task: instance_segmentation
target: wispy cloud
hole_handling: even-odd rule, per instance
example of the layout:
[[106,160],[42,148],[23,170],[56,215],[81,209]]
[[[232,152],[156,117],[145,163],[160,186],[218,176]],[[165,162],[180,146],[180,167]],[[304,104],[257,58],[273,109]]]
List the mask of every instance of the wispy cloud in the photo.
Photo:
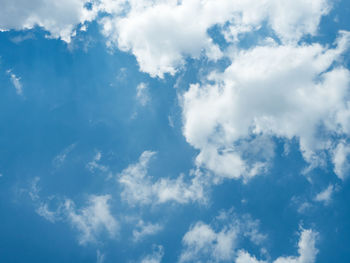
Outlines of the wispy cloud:
[[136,97],[139,102],[142,106],[146,106],[149,102],[150,101],[150,97],[148,89],[148,85],[147,84],[142,82],[142,83],[139,84],[136,89],[137,91]]
[[75,148],[76,147],[76,143],[73,143],[67,147],[53,159],[53,165],[58,168],[62,166],[64,163],[69,153],[71,153]]
[[12,71],[13,70],[7,70],[7,73],[10,77],[10,79],[12,83],[15,88],[17,94],[21,96],[23,95],[23,88],[22,84],[20,80],[21,80],[21,78],[15,75]]
[[327,188],[319,193],[315,196],[315,201],[325,203],[323,204],[327,205],[331,202],[333,193],[334,193],[335,189],[334,185],[330,184]]
[[140,241],[146,237],[147,236],[154,235],[160,232],[163,228],[163,226],[157,223],[155,224],[150,223],[146,223],[142,220],[140,220],[136,227],[133,231],[133,240],[136,242]]

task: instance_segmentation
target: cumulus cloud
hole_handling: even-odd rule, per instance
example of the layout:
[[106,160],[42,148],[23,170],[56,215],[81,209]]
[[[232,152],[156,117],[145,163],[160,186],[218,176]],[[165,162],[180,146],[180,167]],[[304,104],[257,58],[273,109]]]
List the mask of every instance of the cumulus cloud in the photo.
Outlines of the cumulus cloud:
[[[326,151],[331,152],[333,147],[329,139],[329,134],[336,134],[340,136],[346,136],[350,128],[349,107],[347,100],[349,91],[350,73],[340,62],[342,54],[348,49],[350,36],[349,32],[341,32],[334,48],[325,47],[319,44],[288,45],[279,45],[272,43],[237,52],[232,59],[232,64],[222,73],[214,72],[208,76],[208,81],[201,84],[193,84],[183,96],[183,133],[189,143],[201,151],[196,159],[197,165],[209,169],[221,177],[234,178],[248,178],[264,171],[269,160],[273,155],[265,155],[266,149],[272,153],[273,144],[271,140],[265,139],[275,137],[289,139],[298,139],[304,159],[311,165],[316,166],[323,162],[320,153]],[[339,168],[342,163],[342,150],[337,157]],[[246,149],[256,148],[255,152],[264,154],[250,154]],[[249,147],[241,148],[242,142],[247,143]]]
[[85,23],[87,21],[92,21],[96,16],[96,11],[86,8],[86,6],[91,0],[63,0],[59,1],[49,0],[35,0],[31,1],[21,0],[1,0],[0,3],[1,7],[0,14],[0,30],[4,31],[13,29],[18,30],[31,29],[37,26],[41,27],[50,33],[50,37],[59,38],[67,42],[71,42],[71,37],[75,35],[75,30],[77,25]]
[[243,250],[239,250],[241,251],[238,251],[238,255],[235,261],[235,263],[267,263],[267,261],[263,261],[257,260],[255,256],[252,256],[247,252]]
[[[312,230],[302,230],[298,244],[298,256],[287,256],[280,257],[273,261],[269,260],[262,260],[258,259],[245,250],[240,248],[240,243],[243,236],[252,229],[245,224],[253,221],[255,232],[259,234],[257,222],[247,218],[247,216],[241,218],[237,216],[233,217],[231,213],[223,213],[230,216],[224,221],[220,221],[220,216],[218,217],[219,221],[215,221],[211,224],[206,224],[202,222],[198,222],[192,226],[184,236],[182,241],[184,248],[179,258],[179,262],[225,262],[248,263],[266,263],[270,262],[275,263],[314,263],[318,252],[315,246],[318,234]],[[256,244],[261,245],[265,237]],[[218,229],[218,225],[221,225],[221,229]]]
[[[129,0],[124,16],[110,16],[100,20],[103,27],[103,32],[108,39],[109,45],[117,45],[121,50],[133,52],[138,62],[141,70],[153,76],[163,77],[166,72],[174,75],[177,70],[183,66],[186,57],[198,58],[203,54],[211,60],[216,60],[222,57],[222,52],[208,34],[208,30],[215,25],[223,26],[223,34],[227,40],[236,39],[238,34],[249,32],[258,28],[265,22],[276,34],[283,42],[297,42],[303,35],[308,34],[312,35],[316,34],[320,18],[329,11],[328,0],[316,0],[301,1],[289,0],[282,3],[277,0],[254,1],[224,0],[220,1],[210,0],[200,0],[178,1],[174,0],[138,1]],[[118,8],[118,14],[122,13]]]
[[252,243],[259,244],[267,237],[259,232],[259,222],[250,218],[250,216],[246,215],[240,217],[231,210],[221,212],[220,214],[212,224],[208,224],[201,222],[195,223],[184,236],[182,242],[184,247],[179,259],[179,262],[201,262],[202,260],[206,262],[223,262],[232,261],[236,256],[236,248],[243,237],[247,237]]
[[223,30],[222,32],[227,40],[236,39],[238,35],[258,29],[264,23],[270,27],[283,42],[296,42],[303,36],[307,34],[313,35],[317,33],[318,24],[322,16],[328,13],[330,6],[327,0],[287,0],[282,3],[277,0],[249,1],[229,0],[190,0],[186,1],[168,0],[75,0],[53,1],[36,0],[29,3],[24,0],[1,0],[0,30],[14,30],[30,29],[36,26],[40,26],[50,33],[51,37],[60,38],[66,42],[70,42],[80,24],[83,31],[86,27],[86,22],[97,20],[102,26],[102,32],[107,38],[107,44],[132,53],[138,61],[141,71],[146,72],[153,76],[163,77],[166,72],[172,75],[183,66],[187,57],[198,58],[203,55],[214,61],[220,59],[223,54],[219,47],[208,34],[208,30],[218,24]]
[[317,233],[312,230],[302,230],[300,239],[298,243],[298,250],[299,256],[280,257],[273,262],[275,263],[314,263],[316,260],[316,258],[318,251],[316,247]]
[[186,203],[192,201],[201,201],[205,200],[204,191],[204,184],[200,175],[193,175],[189,183],[184,181],[184,176],[182,175],[175,179],[165,178],[161,178],[155,181],[152,176],[148,175],[148,166],[151,159],[155,156],[156,152],[146,151],[141,154],[138,162],[130,165],[119,174],[117,179],[123,188],[121,195],[123,200],[127,201],[130,205],[141,204],[158,204],[172,201],[180,203]]

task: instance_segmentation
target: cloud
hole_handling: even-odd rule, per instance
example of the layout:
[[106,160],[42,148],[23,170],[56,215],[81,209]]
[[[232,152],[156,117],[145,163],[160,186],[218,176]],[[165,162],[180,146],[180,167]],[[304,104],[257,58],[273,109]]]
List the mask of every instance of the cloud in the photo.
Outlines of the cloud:
[[99,250],[97,250],[97,258],[96,263],[103,263],[105,260],[105,255]]
[[56,156],[55,157],[52,162],[53,162],[53,165],[58,168],[62,166],[66,159],[69,154],[75,149],[76,145],[76,143],[73,143],[67,147],[61,152]]
[[144,257],[140,262],[143,263],[160,263],[164,255],[164,250],[162,246],[154,246],[153,253]]
[[266,261],[262,261],[258,260],[253,256],[252,256],[248,253],[243,250],[239,250],[241,251],[238,251],[238,255],[235,261],[235,263],[267,263]]
[[102,157],[102,154],[99,150],[95,155],[92,161],[89,162],[86,166],[89,171],[93,173],[97,170],[98,171],[104,172],[108,172],[109,171],[109,167],[101,164],[99,163]]
[[315,198],[315,201],[322,202],[326,205],[327,205],[331,202],[333,191],[334,193],[335,187],[333,185],[329,185],[326,189],[317,194]]
[[[299,256],[280,257],[273,261],[273,263],[315,263],[318,251],[315,246],[318,234],[312,230],[302,230],[299,242],[298,243],[298,250]],[[243,250],[239,250],[235,263],[266,263],[269,261],[262,261],[258,260],[253,256]]]
[[29,4],[24,0],[1,0],[0,30],[16,30],[31,29],[38,25],[50,33],[50,37],[59,38],[68,43],[75,35],[77,29],[86,30],[86,23],[96,20],[102,25],[102,32],[107,38],[107,43],[109,47],[117,46],[120,50],[131,53],[136,57],[141,71],[149,73],[151,76],[163,78],[165,72],[173,75],[184,65],[187,57],[198,58],[203,55],[209,59],[215,61],[221,58],[223,54],[219,47],[208,34],[208,30],[217,24],[221,28],[226,40],[237,39],[239,34],[250,32],[259,28],[265,23],[284,43],[291,42],[297,42],[303,35],[316,35],[321,17],[329,12],[330,5],[327,0],[285,0],[282,5],[278,0],[249,1],[229,0],[191,0],[187,1],[165,0],[148,1],[144,0],[92,0],[68,0],[56,1],[34,0]]
[[[59,222],[67,222],[79,232],[79,244],[84,245],[88,243],[96,243],[99,235],[104,232],[108,234],[110,238],[114,238],[118,231],[119,227],[118,223],[111,213],[109,202],[112,199],[110,195],[89,195],[87,205],[77,209],[75,203],[70,199],[65,199],[63,202],[56,197],[52,196],[46,200],[41,199],[39,195],[40,189],[37,185],[40,178],[36,177],[33,182],[29,195],[37,207],[36,209],[36,213],[52,223]],[[56,209],[49,209],[49,202],[56,198],[57,204],[55,205]]]
[[318,234],[312,230],[302,230],[298,244],[298,256],[286,256],[280,257],[273,261],[269,260],[260,260],[240,247],[241,242],[243,237],[247,237],[247,233],[254,232],[262,237],[258,242],[254,242],[254,239],[250,238],[250,241],[261,246],[266,237],[260,233],[258,229],[259,225],[257,221],[252,220],[249,216],[245,216],[241,217],[229,211],[221,213],[212,224],[206,224],[202,222],[198,222],[192,226],[184,236],[182,242],[184,247],[180,256],[179,262],[225,262],[248,263],[314,263],[318,252],[315,246]]
[[[326,151],[331,152],[334,146],[329,139],[331,134],[346,136],[350,130],[349,105],[347,101],[350,73],[341,63],[341,56],[348,48],[350,36],[349,32],[341,32],[332,49],[319,44],[287,45],[279,45],[272,43],[239,51],[233,56],[231,65],[222,73],[213,72],[208,76],[208,80],[200,84],[192,84],[188,91],[184,93],[182,102],[183,112],[183,133],[187,141],[200,152],[196,159],[197,166],[206,168],[213,172],[220,177],[229,178],[249,178],[265,171],[270,160],[273,156],[273,142],[270,138],[298,139],[304,159],[313,167],[322,164],[322,153]],[[339,167],[342,162],[340,153],[337,158]]]
[[23,88],[22,84],[20,80],[21,80],[21,78],[16,76],[12,71],[13,70],[7,70],[7,73],[10,77],[11,82],[15,88],[17,94],[21,96],[22,94],[23,96]]
[[[340,179],[344,180],[348,175],[350,171],[350,165],[348,161],[349,156],[350,152],[350,146],[343,141],[340,141],[336,147],[333,151],[332,158],[334,165],[334,171]],[[342,113],[342,115],[348,115],[349,113],[345,112],[347,113]]]
[[[184,236],[182,242],[184,247],[180,256],[179,262],[201,262],[201,260],[208,262],[223,262],[232,261],[236,256],[236,249],[241,239],[245,237],[255,244],[260,244],[267,237],[259,232],[259,222],[251,219],[247,214],[241,217],[233,213],[233,210],[220,212],[220,214],[212,224],[207,224],[200,221],[194,224]],[[221,229],[217,227],[221,225]]]
[[126,8],[121,13],[122,3],[118,6],[116,14],[112,12],[110,16],[103,18],[100,22],[103,27],[103,33],[108,39],[108,46],[117,45],[121,50],[131,52],[136,58],[142,71],[161,78],[167,73],[174,75],[178,69],[184,65],[186,57],[198,58],[202,55],[214,61],[222,57],[222,52],[209,35],[208,30],[217,24],[223,28],[223,33],[227,40],[234,38],[239,34],[249,32],[257,29],[265,22],[283,42],[296,42],[303,36],[308,34],[312,35],[316,34],[319,22],[322,16],[326,14],[330,8],[327,0],[318,0],[298,1],[292,0],[284,1],[282,5],[278,0],[253,1],[225,0],[220,1],[212,0],[201,0],[179,1],[172,0],[140,1],[131,1],[124,1]]
[[79,243],[83,245],[90,242],[96,242],[96,236],[104,230],[108,233],[110,237],[114,238],[118,230],[118,223],[111,214],[108,202],[112,197],[109,195],[105,195],[99,196],[91,195],[89,198],[88,204],[87,206],[77,210],[73,201],[69,199],[65,201],[63,208],[66,214],[67,219],[71,224],[75,228],[80,232]]
[[298,243],[298,250],[299,256],[297,257],[293,256],[287,257],[280,257],[273,262],[276,263],[314,263],[316,260],[316,258],[318,251],[315,246],[318,234],[312,230],[302,230],[300,239]]
[[137,228],[133,230],[133,240],[136,242],[138,242],[142,240],[147,236],[154,235],[160,232],[163,228],[163,226],[159,224],[146,223],[142,220],[140,220],[136,227]]
[[137,92],[136,97],[139,102],[142,106],[146,106],[149,103],[150,99],[149,93],[148,90],[148,85],[142,82],[136,87]]
[[13,30],[11,29],[18,30],[31,29],[37,26],[41,27],[50,33],[49,37],[59,38],[66,42],[71,42],[71,37],[75,35],[75,31],[77,26],[86,22],[91,21],[95,18],[97,14],[95,9],[89,10],[86,6],[91,0],[63,0],[59,1],[49,0],[34,0],[29,2],[25,0],[1,0],[0,21],[0,31]]
[[132,205],[141,204],[158,204],[172,201],[180,203],[186,203],[192,201],[204,201],[205,199],[204,192],[204,183],[200,175],[194,174],[189,184],[184,181],[184,176],[182,175],[175,179],[165,178],[161,178],[155,181],[154,182],[153,177],[148,175],[148,167],[150,160],[154,157],[156,153],[151,151],[146,151],[141,154],[138,163],[131,164],[120,173],[117,178],[118,182],[123,188],[121,195],[122,199]]
[[59,220],[60,219],[60,215],[55,211],[51,211],[49,208],[47,203],[43,202],[41,202],[36,210],[36,213],[52,223],[53,223]]

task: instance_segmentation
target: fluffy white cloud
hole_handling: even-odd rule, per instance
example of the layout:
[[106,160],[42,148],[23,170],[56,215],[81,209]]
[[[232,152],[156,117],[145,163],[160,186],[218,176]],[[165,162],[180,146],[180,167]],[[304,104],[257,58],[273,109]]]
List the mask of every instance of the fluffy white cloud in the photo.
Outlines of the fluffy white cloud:
[[152,176],[147,175],[148,166],[151,159],[155,154],[155,152],[146,151],[141,154],[138,162],[130,165],[118,175],[118,182],[122,185],[123,189],[121,195],[124,200],[133,205],[138,204],[151,204],[164,203],[169,201],[173,201],[181,203],[186,203],[192,201],[201,201],[205,200],[203,189],[204,184],[200,175],[194,175],[190,183],[186,183],[182,175],[175,179],[161,178],[154,182]]
[[[266,263],[270,262],[275,263],[313,263],[315,262],[318,251],[315,246],[318,234],[312,230],[302,230],[299,242],[298,243],[298,256],[280,257],[273,261],[260,260],[243,249],[239,249],[239,244],[242,237],[246,235],[246,231],[251,231],[251,227],[246,227],[246,222],[253,222],[256,233],[258,233],[258,224],[245,216],[244,218],[232,217],[232,213],[230,217],[224,219],[230,219],[223,225],[222,218],[218,217],[219,221],[214,221],[214,223],[209,225],[202,222],[198,222],[190,228],[190,230],[183,236],[183,244],[184,248],[179,258],[179,262],[224,262],[249,263]],[[218,225],[222,225],[221,230],[214,230]],[[226,213],[225,216],[230,215]]]
[[223,26],[226,39],[237,38],[238,34],[248,32],[259,28],[264,22],[275,31],[276,35],[284,42],[297,41],[305,34],[315,35],[321,17],[329,11],[329,5],[327,0],[287,0],[282,3],[277,0],[264,0],[260,1],[252,0],[245,1],[233,0],[188,0],[184,1],[170,0],[65,0],[58,1],[50,0],[35,0],[30,2],[23,0],[1,0],[0,21],[0,30],[20,29],[30,29],[37,25],[50,32],[50,36],[69,42],[74,35],[78,26],[96,19],[101,23],[103,34],[108,38],[108,46],[117,45],[122,51],[130,51],[135,55],[141,70],[153,76],[163,77],[164,73],[174,74],[184,63],[186,57],[198,58],[203,54],[211,60],[216,60],[223,56],[220,49],[208,34],[208,30],[215,25]]
[[79,243],[81,244],[85,244],[89,242],[96,242],[96,236],[102,231],[106,231],[112,238],[116,235],[118,228],[118,223],[111,214],[108,202],[111,197],[108,195],[97,196],[93,195],[89,197],[89,202],[87,206],[77,210],[73,201],[71,200],[66,200],[63,207],[64,211],[69,222],[80,232]]
[[93,20],[96,16],[96,10],[89,10],[84,6],[91,1],[89,0],[62,0],[58,1],[52,0],[34,0],[30,1],[22,0],[1,0],[0,3],[1,8],[0,11],[0,31],[15,29],[16,30],[31,29],[36,26],[42,27],[49,32],[51,37],[60,38],[66,42],[70,42],[71,38],[75,33],[75,29],[78,24]]
[[198,222],[187,232],[183,238],[183,243],[186,247],[185,251],[183,251],[180,258],[180,262],[196,261],[196,260],[200,261],[201,258],[205,258],[209,260],[219,261],[223,261],[230,260],[233,258],[236,239],[237,239],[237,230],[233,228],[224,229],[219,232],[215,232],[210,226],[201,222]]
[[298,250],[299,256],[281,257],[275,260],[274,263],[313,263],[315,262],[318,251],[316,247],[315,246],[317,237],[317,233],[311,230],[304,230],[301,232],[301,236],[298,245]]
[[[329,8],[326,0],[316,0],[301,1],[289,0],[282,3],[277,0],[250,1],[226,0],[219,1],[213,0],[191,0],[185,1],[167,0],[157,0],[155,1],[129,1],[127,14],[123,16],[112,16],[102,19],[103,33],[109,38],[109,45],[116,44],[122,51],[130,51],[135,55],[141,70],[153,76],[163,77],[164,73],[174,74],[184,63],[185,57],[198,58],[202,53],[212,60],[218,60],[223,54],[213,41],[208,34],[208,30],[215,25],[223,25],[229,22],[229,27],[224,30],[224,34],[227,40],[233,37],[237,38],[237,34],[251,31],[257,28],[265,21],[284,42],[297,41],[305,34],[315,34],[321,17],[328,12]],[[119,7],[117,14],[121,14]]]
[[182,241],[184,248],[179,258],[179,262],[206,262],[223,262],[232,261],[236,256],[236,251],[235,251],[240,240],[244,237],[248,238],[252,243],[259,244],[267,237],[258,231],[259,223],[253,220],[247,215],[239,217],[230,210],[221,212],[219,216],[217,216],[213,223],[209,225],[202,222],[198,222],[192,226],[184,236]]
[[140,241],[147,236],[154,235],[161,231],[163,228],[163,226],[159,224],[146,223],[142,220],[140,220],[136,227],[133,231],[133,240],[136,242]]
[[[300,145],[300,149],[306,161],[313,165],[317,165],[322,160],[318,154],[333,147],[328,138],[330,134],[345,136],[349,131],[350,125],[348,96],[349,90],[350,75],[349,71],[338,63],[344,51],[348,48],[350,36],[349,32],[342,32],[337,40],[335,48],[328,48],[317,44],[289,45],[279,45],[272,43],[237,52],[232,59],[232,64],[222,73],[213,73],[208,77],[209,83],[191,85],[189,90],[183,95],[183,117],[184,123],[183,132],[188,142],[201,152],[196,159],[197,165],[205,167],[223,177],[236,178],[243,177],[248,178],[264,171],[267,161],[273,156],[266,153],[266,149],[269,153],[273,147],[267,138],[272,136],[288,139],[298,138]],[[241,146],[247,143],[248,147]]]

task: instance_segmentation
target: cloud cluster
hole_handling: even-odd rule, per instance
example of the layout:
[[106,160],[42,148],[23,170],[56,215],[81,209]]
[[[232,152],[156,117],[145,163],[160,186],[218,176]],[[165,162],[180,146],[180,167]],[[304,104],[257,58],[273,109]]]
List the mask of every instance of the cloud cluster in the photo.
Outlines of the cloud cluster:
[[36,213],[52,223],[60,221],[67,222],[75,229],[78,231],[79,235],[78,240],[79,240],[79,244],[84,245],[88,243],[96,243],[99,235],[106,232],[110,238],[116,237],[119,229],[119,224],[112,214],[111,212],[109,203],[111,199],[111,195],[89,195],[87,205],[77,209],[75,202],[71,199],[67,199],[63,202],[59,202],[55,209],[51,210],[49,207],[49,203],[50,199],[46,201],[40,200],[39,193],[40,190],[37,185],[40,178],[36,177],[32,184],[29,194],[32,200],[37,203]]
[[115,237],[118,229],[118,224],[114,217],[111,214],[108,202],[112,196],[107,195],[97,196],[93,195],[89,197],[89,201],[87,206],[77,210],[73,201],[67,199],[64,205],[64,211],[66,214],[67,218],[73,226],[80,232],[79,243],[81,244],[85,244],[89,242],[96,242],[96,237],[100,232],[105,231],[112,237]]
[[239,216],[233,213],[232,209],[230,210],[221,212],[212,224],[207,224],[200,221],[191,226],[188,232],[184,236],[182,242],[184,247],[180,256],[179,262],[226,262],[233,261],[236,257],[236,250],[241,239],[245,237],[252,242],[257,245],[261,244],[265,239],[267,237],[259,232],[259,222],[251,219],[250,215]]
[[[247,263],[314,263],[318,252],[316,248],[317,233],[312,230],[301,230],[300,239],[298,243],[298,256],[286,256],[280,257],[273,261],[267,260],[259,260],[248,252],[239,248],[239,244],[243,236],[247,236],[257,245],[261,245],[266,237],[258,232],[258,222],[246,217],[233,217],[228,213],[224,212],[218,217],[219,221],[209,224],[198,222],[192,226],[184,236],[182,242],[184,247],[178,262],[224,262]],[[226,224],[221,221],[224,217]],[[221,229],[216,227],[221,224]]]
[[[349,92],[350,72],[341,63],[342,56],[349,46],[350,32],[341,32],[333,49],[317,44],[305,44],[301,45],[287,44],[278,45],[274,42],[244,50],[239,51],[232,57],[232,64],[221,73],[213,72],[204,83],[191,85],[189,89],[183,96],[183,118],[184,122],[183,133],[189,143],[201,152],[196,159],[197,165],[205,167],[221,177],[236,178],[243,177],[248,178],[264,171],[269,160],[273,155],[266,152],[273,152],[271,141],[266,139],[275,137],[290,140],[296,138],[299,142],[301,151],[305,160],[313,166],[317,166],[322,162],[321,153],[326,151],[329,155],[334,151],[335,170],[339,177],[343,178],[342,171],[346,169],[344,162],[347,152],[345,147],[339,146],[335,149],[337,141],[331,137],[345,138],[349,132],[350,124]],[[248,147],[241,146],[248,143]],[[338,143],[342,144],[341,139]]]
[[180,203],[186,203],[192,201],[205,201],[204,190],[204,184],[200,175],[194,175],[190,182],[185,182],[182,174],[177,179],[172,179],[164,177],[154,181],[152,176],[148,175],[148,166],[151,159],[157,153],[149,151],[145,151],[141,155],[137,163],[131,164],[120,173],[117,180],[123,188],[121,195],[123,200],[127,201],[130,205],[143,204],[158,204],[172,201]]
[[50,33],[50,37],[59,38],[67,42],[71,42],[71,37],[75,35],[75,30],[78,24],[83,24],[88,21],[92,21],[96,16],[96,12],[87,8],[86,6],[91,0],[62,0],[58,1],[50,0],[35,0],[31,1],[21,0],[1,0],[0,3],[1,7],[0,12],[0,30],[4,31],[13,29],[18,30],[31,29],[37,26],[41,27]]
[[214,61],[224,56],[219,47],[208,34],[208,30],[215,26],[222,27],[222,32],[228,41],[233,38],[237,38],[238,34],[245,33],[259,28],[265,21],[283,42],[296,42],[305,34],[315,35],[321,18],[329,11],[328,0],[315,0],[301,1],[289,0],[282,3],[277,0],[254,1],[224,0],[219,1],[213,0],[197,0],[179,1],[175,0],[137,1],[130,0],[125,11],[120,16],[120,8],[117,16],[113,14],[101,20],[104,35],[108,38],[109,45],[117,45],[122,51],[129,51],[136,57],[141,71],[149,73],[153,77],[157,76],[161,78],[167,73],[174,75],[184,64],[186,57],[198,58],[202,55]]

